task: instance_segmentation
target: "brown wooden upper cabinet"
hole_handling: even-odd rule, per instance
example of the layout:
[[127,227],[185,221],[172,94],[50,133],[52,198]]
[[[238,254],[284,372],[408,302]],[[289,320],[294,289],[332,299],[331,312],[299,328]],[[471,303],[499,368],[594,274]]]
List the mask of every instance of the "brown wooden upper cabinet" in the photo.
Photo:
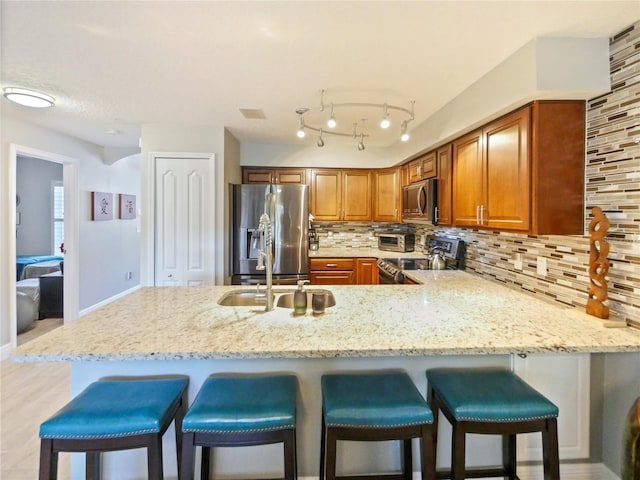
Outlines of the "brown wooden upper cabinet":
[[581,101],[537,101],[525,107],[498,119],[458,139],[453,142],[453,225],[517,231],[533,234],[583,234],[583,209],[585,142],[585,103]]
[[267,168],[245,168],[243,170],[243,183],[253,184],[257,183],[258,184],[270,183],[275,184],[306,184],[306,169],[288,168],[271,169]]
[[372,217],[372,170],[311,169],[310,196],[310,210],[316,221],[370,221]]
[[402,208],[401,181],[401,170],[398,168],[391,168],[387,169],[373,170],[373,221],[382,222],[399,222],[401,217]]
[[422,180],[435,177],[437,176],[437,160],[436,151],[432,151],[409,162],[408,165],[408,183],[413,183]]

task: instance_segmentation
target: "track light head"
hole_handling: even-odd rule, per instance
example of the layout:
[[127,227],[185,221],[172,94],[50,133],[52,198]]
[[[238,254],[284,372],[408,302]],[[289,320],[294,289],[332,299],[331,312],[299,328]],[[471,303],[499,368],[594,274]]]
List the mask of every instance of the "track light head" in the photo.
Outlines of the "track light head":
[[337,124],[334,114],[334,107],[332,102],[331,107],[330,114],[330,118],[328,119],[327,124],[328,127],[333,129],[334,128],[338,125]]
[[297,137],[299,138],[303,138],[306,136],[304,120],[303,115],[303,113],[298,112],[299,116],[299,127],[297,131]]
[[363,142],[364,136],[362,133],[360,136],[360,142],[358,143],[358,147],[357,147],[359,151],[361,151],[365,150],[365,146]]
[[322,129],[320,129],[320,134],[317,141],[317,145],[318,147],[322,147],[326,144],[325,143],[322,137],[322,133],[323,133]]
[[401,132],[401,136],[400,138],[402,142],[404,142],[408,141],[410,137],[408,133],[407,132],[407,122],[403,120]]
[[382,119],[380,123],[380,128],[385,129],[389,128],[389,127],[391,123],[388,117],[389,116],[388,111],[388,107],[386,103],[385,103],[383,107],[383,115]]

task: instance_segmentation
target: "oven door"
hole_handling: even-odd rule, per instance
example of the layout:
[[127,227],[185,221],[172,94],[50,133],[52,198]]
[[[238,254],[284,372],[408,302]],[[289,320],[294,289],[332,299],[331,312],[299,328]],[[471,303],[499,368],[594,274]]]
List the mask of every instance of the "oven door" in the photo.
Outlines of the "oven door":
[[404,275],[401,273],[394,275],[386,271],[379,267],[378,268],[378,284],[402,284],[404,281]]

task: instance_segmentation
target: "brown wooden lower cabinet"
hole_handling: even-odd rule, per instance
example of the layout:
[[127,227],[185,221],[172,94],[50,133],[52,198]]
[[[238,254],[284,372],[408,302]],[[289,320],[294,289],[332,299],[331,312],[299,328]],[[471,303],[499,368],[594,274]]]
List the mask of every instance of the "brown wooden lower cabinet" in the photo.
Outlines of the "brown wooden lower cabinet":
[[376,263],[377,258],[311,258],[309,262],[310,268],[310,284],[315,285],[340,285],[363,284],[378,284],[378,275]]
[[378,284],[378,277],[377,258],[356,258],[356,284],[361,285],[369,285]]
[[353,258],[311,258],[309,261],[310,275],[310,284],[315,285],[348,285],[355,284],[355,274],[354,269],[355,263]]
[[355,284],[355,276],[353,271],[310,271],[310,284],[315,285],[351,285]]

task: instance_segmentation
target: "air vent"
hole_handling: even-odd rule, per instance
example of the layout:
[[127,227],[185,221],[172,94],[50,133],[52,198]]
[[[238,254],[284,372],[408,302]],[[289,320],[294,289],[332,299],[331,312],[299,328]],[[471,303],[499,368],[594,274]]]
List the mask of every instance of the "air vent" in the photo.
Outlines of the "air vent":
[[261,109],[245,109],[241,108],[240,111],[245,118],[248,119],[266,119],[266,117],[264,113]]

